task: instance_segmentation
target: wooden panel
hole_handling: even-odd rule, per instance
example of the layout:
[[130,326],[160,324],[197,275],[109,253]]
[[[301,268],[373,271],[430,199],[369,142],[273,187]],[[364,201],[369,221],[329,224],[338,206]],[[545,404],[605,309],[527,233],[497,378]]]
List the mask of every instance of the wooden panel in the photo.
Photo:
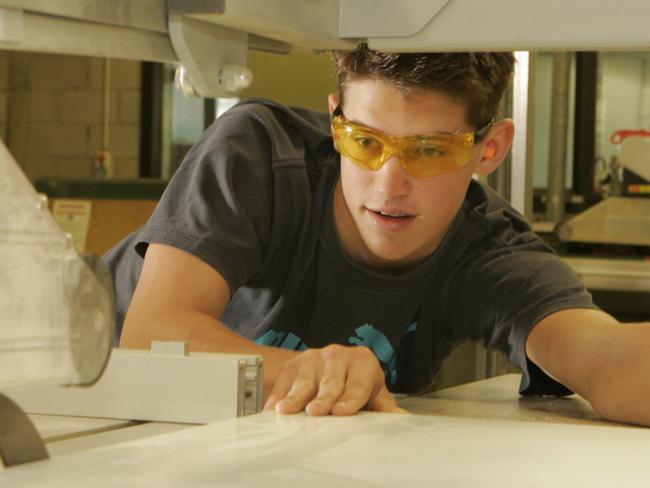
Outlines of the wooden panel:
[[146,223],[158,202],[150,200],[93,200],[91,220],[87,238],[85,252],[98,255],[102,255],[123,238]]
[[[157,204],[156,200],[99,199],[98,199],[90,200],[92,204],[90,223],[83,252],[88,254],[103,255],[124,237],[144,225],[149,219]],[[51,199],[50,204],[51,211],[53,203],[57,199]],[[75,199],[87,201],[89,199]]]

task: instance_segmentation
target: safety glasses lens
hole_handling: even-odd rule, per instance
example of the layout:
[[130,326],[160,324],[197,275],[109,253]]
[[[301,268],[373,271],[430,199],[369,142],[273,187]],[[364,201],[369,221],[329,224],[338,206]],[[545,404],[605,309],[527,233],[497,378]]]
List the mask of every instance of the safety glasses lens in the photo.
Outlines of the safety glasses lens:
[[343,138],[343,148],[346,155],[357,162],[361,163],[371,169],[378,169],[381,165],[384,148],[383,142],[373,134],[359,130],[346,131]]
[[470,158],[469,150],[472,146],[473,142],[472,138],[456,141],[456,136],[447,137],[405,138],[390,142],[385,141],[380,135],[363,129],[351,124],[335,124],[336,147],[341,153],[359,166],[377,171],[391,154],[397,155],[403,168],[411,175],[417,177],[429,177],[452,171],[467,164]]
[[437,175],[452,171],[463,166],[469,162],[469,151],[463,147],[459,147],[449,140],[436,139],[418,141],[408,145],[402,149],[402,165],[407,172],[416,177],[425,177]]

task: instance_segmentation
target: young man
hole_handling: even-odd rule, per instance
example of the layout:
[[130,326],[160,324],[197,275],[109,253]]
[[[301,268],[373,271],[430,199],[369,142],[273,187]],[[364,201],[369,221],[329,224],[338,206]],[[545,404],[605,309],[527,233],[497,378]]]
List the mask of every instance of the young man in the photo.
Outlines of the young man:
[[305,410],[312,415],[347,415],[365,408],[378,411],[399,411],[391,391],[415,393],[429,388],[446,354],[463,340],[483,340],[487,346],[500,349],[523,371],[522,394],[565,394],[572,390],[587,398],[603,417],[650,425],[650,326],[623,326],[595,307],[576,275],[532,233],[525,221],[501,198],[472,179],[472,174],[491,174],[504,159],[515,133],[511,120],[494,120],[497,105],[510,79],[514,60],[510,53],[390,54],[375,52],[362,45],[354,51],[333,53],[341,89],[329,98],[329,115],[288,109],[268,101],[244,102],[217,120],[188,155],[168,187],[149,223],[110,252],[108,258],[116,277],[122,347],[148,348],[151,340],[186,340],[192,350],[252,353],[264,355],[266,406],[284,414]]

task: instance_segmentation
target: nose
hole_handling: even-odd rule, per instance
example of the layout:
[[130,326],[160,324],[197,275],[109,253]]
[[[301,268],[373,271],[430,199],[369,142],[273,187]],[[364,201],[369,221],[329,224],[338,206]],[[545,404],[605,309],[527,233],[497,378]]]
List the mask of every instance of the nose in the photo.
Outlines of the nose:
[[392,154],[382,167],[377,170],[374,174],[374,178],[373,185],[375,192],[382,194],[384,200],[393,200],[407,195],[411,192],[413,185],[412,178],[401,166],[397,155]]

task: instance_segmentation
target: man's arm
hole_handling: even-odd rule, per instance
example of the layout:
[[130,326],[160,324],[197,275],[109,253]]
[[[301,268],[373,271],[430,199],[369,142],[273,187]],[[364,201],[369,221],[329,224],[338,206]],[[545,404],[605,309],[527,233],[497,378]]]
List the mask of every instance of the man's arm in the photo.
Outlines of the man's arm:
[[385,387],[383,373],[377,359],[367,348],[357,347],[332,346],[300,352],[258,345],[232,331],[219,320],[228,304],[231,294],[227,282],[216,270],[191,254],[173,247],[159,244],[149,244],[139,280],[127,313],[120,342],[120,347],[148,349],[152,340],[171,340],[188,342],[192,351],[255,354],[264,356],[264,390],[268,398],[265,408],[274,408],[282,413],[292,413],[306,409],[309,414],[319,415],[331,413],[344,415],[354,413],[368,404],[368,408],[380,411],[398,411],[394,398]]
[[527,356],[545,372],[589,401],[596,412],[604,418],[611,420],[650,426],[650,323],[634,324],[622,324],[603,311],[588,309],[570,309],[554,313],[543,319],[530,333],[526,346]]

